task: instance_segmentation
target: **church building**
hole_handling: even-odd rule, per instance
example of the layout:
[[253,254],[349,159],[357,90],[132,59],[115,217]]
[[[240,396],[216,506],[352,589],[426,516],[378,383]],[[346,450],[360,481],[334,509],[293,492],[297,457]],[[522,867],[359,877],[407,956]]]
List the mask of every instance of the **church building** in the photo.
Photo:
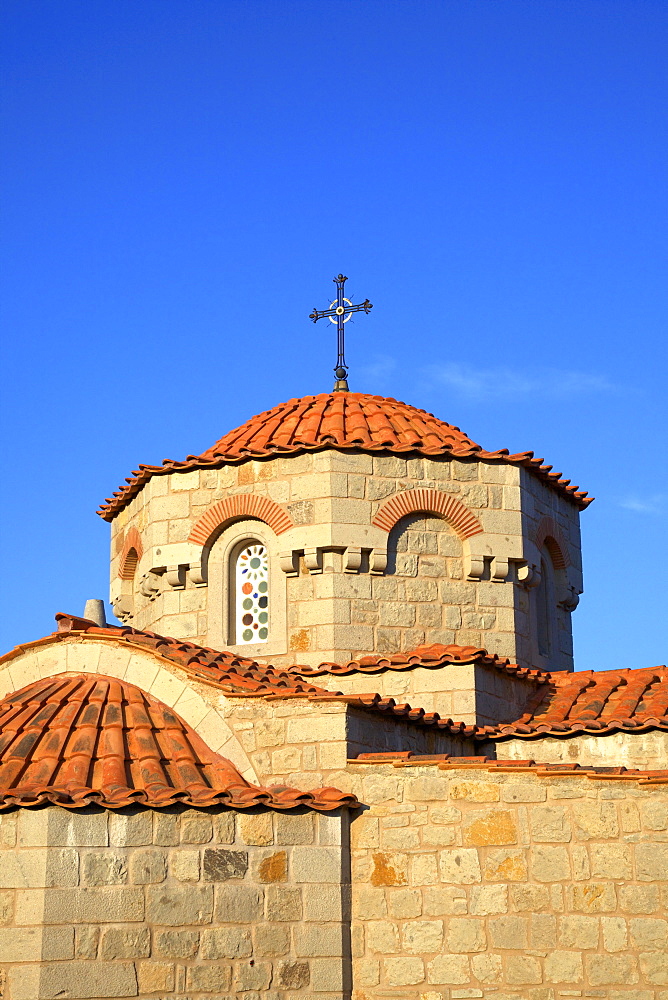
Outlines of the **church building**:
[[571,619],[583,589],[579,519],[592,499],[530,452],[487,451],[455,426],[404,402],[350,391],[341,376],[336,391],[290,400],[247,420],[200,455],[138,468],[99,510],[111,532],[110,599],[119,624],[106,623],[101,602],[88,602],[86,614],[57,613],[55,631],[0,656],[0,996],[5,1000],[140,998],[150,1000],[463,1000],[668,999],[668,670],[644,664],[574,672]]

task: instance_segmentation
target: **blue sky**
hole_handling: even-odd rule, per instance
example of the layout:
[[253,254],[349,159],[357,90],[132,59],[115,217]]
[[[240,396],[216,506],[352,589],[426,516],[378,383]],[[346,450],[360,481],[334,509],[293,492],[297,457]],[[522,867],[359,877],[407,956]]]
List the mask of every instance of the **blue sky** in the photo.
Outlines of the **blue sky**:
[[665,662],[668,489],[666,454],[667,5],[649,0],[461,0],[449,2],[205,0],[7,0],[2,4],[3,384],[1,649],[47,634],[59,609],[81,614],[86,597],[108,596],[108,527],[94,511],[138,464],[202,451],[231,427],[284,399],[331,389],[335,347],[332,327],[309,322],[311,308],[329,303],[334,275],[343,269],[357,301],[369,296],[374,312],[347,325],[351,388],[404,399],[456,424],[486,448],[533,449],[598,499],[582,516],[586,593],[573,617],[577,668],[641,667]]

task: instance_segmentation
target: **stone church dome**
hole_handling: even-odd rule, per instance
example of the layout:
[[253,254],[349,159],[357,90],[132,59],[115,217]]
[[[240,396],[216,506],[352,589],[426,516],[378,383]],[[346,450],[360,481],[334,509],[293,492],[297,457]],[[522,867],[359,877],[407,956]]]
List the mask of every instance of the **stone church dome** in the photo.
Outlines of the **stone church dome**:
[[330,448],[339,450],[402,454],[415,453],[430,456],[446,455],[455,458],[476,458],[487,461],[498,461],[526,467],[583,509],[592,499],[529,451],[513,454],[506,449],[486,451],[458,428],[424,410],[394,399],[363,393],[331,392],[291,399],[247,420],[244,424],[226,434],[200,455],[190,455],[183,461],[165,460],[161,466],[141,465],[127,478],[126,483],[100,506],[99,514],[110,522],[153,476],[197,468],[216,467],[222,464]]

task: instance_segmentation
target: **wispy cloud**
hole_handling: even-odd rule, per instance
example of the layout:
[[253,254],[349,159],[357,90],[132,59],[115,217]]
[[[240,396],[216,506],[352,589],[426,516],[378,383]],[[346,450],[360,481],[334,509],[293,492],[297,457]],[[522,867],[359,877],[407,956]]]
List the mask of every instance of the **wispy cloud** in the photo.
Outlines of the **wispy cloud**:
[[500,392],[518,397],[538,396],[542,398],[559,399],[596,393],[616,391],[617,387],[604,375],[573,370],[550,368],[527,370],[501,366],[483,369],[470,365],[455,362],[447,364],[428,366],[422,369],[423,378],[433,385],[444,386],[469,399],[489,398],[491,392]]
[[668,494],[654,494],[652,495],[640,498],[636,496],[631,496],[619,502],[620,506],[625,509],[641,514],[660,515],[668,513]]
[[377,355],[371,362],[365,365],[361,365],[354,369],[355,375],[372,385],[376,383],[382,383],[394,375],[398,367],[396,359],[388,355]]

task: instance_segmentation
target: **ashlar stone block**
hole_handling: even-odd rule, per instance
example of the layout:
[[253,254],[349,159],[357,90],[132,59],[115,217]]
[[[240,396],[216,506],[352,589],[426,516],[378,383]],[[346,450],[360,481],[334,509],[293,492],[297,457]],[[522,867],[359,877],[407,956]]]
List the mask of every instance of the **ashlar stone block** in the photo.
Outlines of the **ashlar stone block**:
[[310,971],[308,962],[302,961],[283,961],[278,964],[277,973],[277,984],[279,988],[287,990],[299,990],[309,985],[310,979]]
[[668,843],[654,843],[637,844],[635,848],[635,856],[636,878],[643,881],[653,881],[660,882],[664,880],[668,869]]
[[146,891],[147,895],[147,918],[150,923],[172,926],[202,925],[210,923],[213,912],[213,886],[200,886],[190,885],[186,886],[162,885],[149,887]]
[[508,887],[504,885],[486,885],[484,886],[472,886],[470,892],[470,913],[477,916],[508,913]]
[[130,881],[135,884],[155,884],[165,881],[167,871],[166,858],[164,852],[158,849],[152,848],[151,849],[139,850],[133,852],[130,857],[129,870]]
[[394,958],[386,958],[383,962],[387,984],[394,987],[415,985],[424,981],[425,976],[424,963],[421,958],[398,957]]
[[186,973],[186,988],[198,992],[204,991],[209,993],[229,990],[232,976],[231,966],[217,964],[199,964],[188,966]]
[[[336,923],[301,923],[294,927],[294,941],[297,954],[301,957],[333,957],[340,956],[342,952],[342,933],[340,925]],[[369,928],[375,927],[373,924],[369,924]]]
[[537,806],[530,810],[529,815],[533,840],[538,843],[561,842],[570,842],[572,834],[565,806],[550,805],[548,806]]
[[471,957],[471,966],[473,974],[481,983],[488,984],[499,983],[502,979],[502,961],[500,956],[491,954],[478,954]]
[[[248,885],[237,885],[230,883],[226,883],[216,888],[215,909],[215,921],[235,923],[251,923],[263,920],[264,893],[261,888]],[[268,919],[280,919],[272,916]],[[268,893],[275,890],[267,890]],[[291,917],[287,919],[297,919]]]
[[449,951],[455,953],[470,953],[484,951],[487,945],[484,921],[476,918],[454,917],[448,921],[446,936],[446,945]]
[[466,890],[458,887],[450,886],[444,888],[432,886],[425,889],[423,898],[424,904],[424,915],[429,916],[460,915],[466,913],[468,908]]
[[156,932],[154,938],[154,952],[156,956],[177,959],[185,959],[194,957],[199,949],[199,932],[181,929],[176,930],[165,930]]
[[636,917],[629,920],[629,930],[633,947],[640,951],[659,950],[668,952],[668,921],[664,919],[648,917]]
[[463,827],[463,839],[465,844],[483,847],[488,846],[507,845],[517,843],[518,833],[513,812],[496,808],[483,811],[472,811],[465,816]]
[[247,957],[252,954],[251,929],[235,926],[206,929],[202,933],[200,951],[202,959],[210,960],[226,958],[230,959]]
[[456,954],[442,954],[433,959],[427,966],[427,981],[432,985],[447,984],[463,984],[470,981],[469,958],[464,955]]
[[292,853],[292,872],[295,882],[311,882],[340,883],[342,870],[341,863],[341,849],[334,847],[324,847],[294,846]]
[[147,958],[150,954],[150,932],[149,927],[108,928],[103,931],[100,944],[100,957],[105,960],[112,960],[136,958]]
[[616,956],[610,955],[586,955],[586,961],[589,983],[593,986],[602,986],[606,985],[619,986],[623,984],[628,985],[638,982],[638,967],[636,957],[629,955]]
[[597,918],[578,914],[569,914],[559,918],[559,941],[564,948],[594,949],[598,947],[599,939],[599,926]]
[[73,1000],[86,1000],[93,997],[120,998],[137,996],[137,978],[133,962],[104,962],[99,960],[92,962],[73,961],[68,962],[42,963],[39,967],[39,993],[35,992],[32,996],[53,997],[67,997]]
[[0,954],[4,962],[30,962],[40,955],[41,951],[42,935],[41,927],[9,927],[0,929]]
[[457,884],[473,884],[482,880],[478,853],[475,848],[454,848],[442,850],[439,854],[440,881]]
[[272,972],[272,965],[268,962],[256,962],[255,964],[249,963],[243,963],[237,964],[234,978],[233,987],[235,992],[246,991],[263,991],[267,990],[271,982]]
[[[389,909],[390,915],[396,918],[413,918],[421,915],[422,911],[422,893],[417,889],[397,889],[388,894],[388,899],[387,904]],[[384,893],[380,890],[372,890],[380,894],[380,900],[384,906]]]
[[410,954],[424,955],[440,951],[443,943],[443,920],[412,920],[404,925],[402,932],[403,950]]
[[545,978],[547,982],[562,983],[579,983],[583,981],[584,977],[583,963],[581,954],[576,951],[551,951],[545,958]]
[[540,962],[535,958],[528,956],[514,955],[510,955],[505,959],[506,973],[506,980],[511,985],[521,985],[538,984],[542,982],[543,976]]
[[214,882],[220,882],[235,878],[244,878],[248,868],[248,852],[231,850],[222,848],[208,848],[204,850],[203,863],[203,877],[205,881]]
[[302,904],[301,889],[292,887],[277,885],[269,885],[266,889],[266,916],[268,920],[279,921],[293,921],[300,920],[302,916]]
[[265,846],[272,844],[274,837],[273,833],[272,814],[268,810],[267,812],[255,814],[241,814],[238,819],[239,831],[243,843],[248,845]]
[[180,881],[198,881],[200,873],[200,852],[197,850],[181,849],[171,851],[169,855],[169,873]]
[[137,962],[137,983],[140,993],[155,993],[164,990],[170,993],[174,988],[174,966],[172,962]]

